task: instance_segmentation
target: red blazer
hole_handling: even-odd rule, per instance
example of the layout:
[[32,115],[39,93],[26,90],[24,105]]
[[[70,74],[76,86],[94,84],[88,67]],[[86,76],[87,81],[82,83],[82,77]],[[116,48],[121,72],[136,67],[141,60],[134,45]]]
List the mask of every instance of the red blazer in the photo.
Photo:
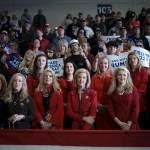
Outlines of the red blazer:
[[130,70],[130,72],[133,82],[134,85],[137,89],[139,94],[141,94],[139,101],[140,101],[140,112],[146,112],[147,110],[147,98],[146,100],[147,91],[148,77],[148,73],[147,71],[143,66],[139,72],[139,68],[138,70],[137,68],[135,72],[131,72]]
[[73,90],[75,89],[75,85],[73,81],[68,81],[62,77],[62,78],[59,79],[58,82],[60,86],[63,93],[63,97],[64,103],[67,103],[68,99],[68,93]]
[[[104,76],[98,75],[97,74],[92,77],[91,86],[92,89],[96,90],[97,94],[98,105],[99,104],[101,104],[107,106],[108,104],[108,97],[107,93],[111,83],[112,78],[112,74],[108,73]],[[101,113],[98,111],[97,110],[97,114],[95,122],[96,128],[96,129],[101,130],[105,130],[103,129],[107,130],[110,129],[110,124],[109,119],[110,121],[108,111]]]
[[[68,100],[68,115],[72,120],[72,129],[78,129],[89,130],[92,126],[91,124],[87,123],[82,120],[84,116],[96,116],[97,106],[97,96],[96,91],[89,89],[88,89],[82,94],[81,109],[81,114],[79,113],[80,109],[79,111],[79,105],[80,99],[79,101],[77,90],[74,90],[69,93]],[[79,124],[82,127],[80,128],[79,129]]]
[[[54,91],[54,92],[51,97],[50,100],[50,104],[48,112],[52,117],[51,117],[50,121],[56,129],[63,129],[64,113],[63,100],[63,96],[61,91],[59,92]],[[43,104],[42,102],[43,98],[42,93],[40,91],[36,90],[34,95],[34,99],[35,113],[37,121],[37,123],[41,123],[39,122],[43,120],[41,116],[45,114]],[[51,85],[48,89],[48,92],[50,92],[52,88]]]
[[27,78],[27,81],[28,93],[31,97],[33,97],[35,89],[36,89],[39,83],[41,73],[40,75],[39,73],[37,79],[34,79],[32,74],[29,74]]
[[92,77],[91,86],[92,89],[96,90],[97,94],[98,103],[100,103],[104,105],[107,105],[107,100],[108,100],[107,96],[108,97],[107,93],[111,83],[112,77],[112,76],[110,73],[105,76],[95,75]]
[[132,93],[128,94],[119,95],[117,91],[115,91],[109,96],[108,107],[108,111],[112,120],[111,122],[111,129],[121,129],[113,120],[116,117],[123,122],[132,121],[132,124],[130,129],[139,129],[138,124],[137,117],[138,119],[139,111],[139,102],[138,95],[136,87],[133,87],[133,89]]

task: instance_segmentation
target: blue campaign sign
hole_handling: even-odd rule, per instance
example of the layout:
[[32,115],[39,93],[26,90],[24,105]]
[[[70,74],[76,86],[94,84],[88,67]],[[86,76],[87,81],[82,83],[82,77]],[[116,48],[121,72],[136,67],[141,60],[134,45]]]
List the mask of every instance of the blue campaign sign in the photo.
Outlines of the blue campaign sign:
[[100,16],[101,15],[103,14],[107,16],[108,15],[112,13],[112,5],[110,4],[98,4],[97,7],[97,12]]
[[15,71],[17,71],[18,68],[21,62],[19,58],[15,52],[6,62],[8,66],[9,67]]

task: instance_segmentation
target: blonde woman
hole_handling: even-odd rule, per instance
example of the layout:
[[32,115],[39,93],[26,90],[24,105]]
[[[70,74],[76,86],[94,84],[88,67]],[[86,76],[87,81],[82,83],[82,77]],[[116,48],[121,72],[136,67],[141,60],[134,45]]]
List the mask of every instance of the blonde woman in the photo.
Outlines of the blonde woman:
[[20,65],[19,64],[18,72],[19,72],[25,76],[26,79],[28,75],[32,70],[33,64],[35,57],[35,55],[33,51],[31,50],[27,50],[23,59]]
[[57,81],[54,73],[51,69],[47,68],[48,69],[45,69],[41,75],[40,82],[36,90],[35,91],[34,98],[34,102],[36,118],[36,122],[35,126],[36,128],[49,129],[63,129],[64,111],[63,101],[63,97],[62,92],[59,85]]
[[108,105],[108,97],[107,93],[111,83],[112,78],[112,74],[110,68],[110,62],[107,56],[100,57],[98,61],[97,72],[92,78],[91,84],[91,88],[97,91],[98,106],[97,109],[98,109],[96,119],[95,125],[96,123],[96,129],[109,129],[109,121],[107,105]]
[[13,75],[9,83],[6,94],[5,93],[4,100],[5,101],[7,108],[7,112],[6,116],[8,117],[9,127],[10,128],[24,129],[28,129],[31,128],[31,123],[34,119],[35,118],[34,111],[33,101],[32,98],[28,96],[27,90],[27,86],[25,77],[21,74],[19,73],[17,73]]
[[138,95],[136,87],[133,85],[129,70],[127,68],[123,67],[118,67],[113,75],[112,82],[108,91],[109,98],[108,101],[108,111],[110,115],[111,120],[113,120],[110,123],[110,129],[117,130],[135,130],[139,129],[138,123],[139,107],[139,102]]
[[128,54],[127,63],[127,68],[129,69],[134,86],[137,88],[138,92],[139,99],[140,105],[140,112],[138,120],[140,128],[141,129],[146,129],[148,128],[147,117],[147,93],[148,77],[148,73],[147,69],[142,66],[141,61],[139,55],[135,52],[131,52]]
[[76,89],[71,91],[68,96],[68,116],[71,118],[72,122],[72,129],[84,130],[88,130],[96,128],[94,126],[97,108],[97,95],[95,90],[89,89],[91,81],[89,71],[85,69],[81,68],[76,71],[74,77],[74,82],[76,86]]
[[6,126],[6,122],[4,113],[5,109],[5,106],[3,98],[6,91],[7,86],[7,82],[5,78],[1,73],[0,75],[0,129],[7,127]]
[[56,57],[59,58],[64,58],[65,59],[70,55],[68,49],[68,43],[65,39],[61,39],[57,42],[56,47]]

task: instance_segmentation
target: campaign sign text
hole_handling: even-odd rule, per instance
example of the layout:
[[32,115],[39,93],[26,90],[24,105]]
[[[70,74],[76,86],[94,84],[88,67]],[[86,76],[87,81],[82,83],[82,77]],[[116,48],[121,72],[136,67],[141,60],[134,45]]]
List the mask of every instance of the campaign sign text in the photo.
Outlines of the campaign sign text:
[[21,61],[15,52],[6,62],[9,68],[14,69],[12,70],[17,71],[18,68],[21,62]]
[[63,71],[64,63],[63,58],[58,58],[60,59],[52,59],[48,60],[48,68],[51,68],[54,72],[57,77],[62,76],[63,75]]

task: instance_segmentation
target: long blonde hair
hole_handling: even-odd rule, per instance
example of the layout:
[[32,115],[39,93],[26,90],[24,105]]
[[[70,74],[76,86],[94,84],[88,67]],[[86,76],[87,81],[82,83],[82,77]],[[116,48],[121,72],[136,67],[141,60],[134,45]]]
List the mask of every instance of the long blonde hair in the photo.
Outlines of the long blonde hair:
[[17,73],[13,75],[9,83],[8,87],[6,91],[7,91],[5,95],[4,96],[4,101],[7,102],[12,102],[13,97],[12,96],[14,90],[13,87],[13,82],[16,78],[17,76],[21,76],[22,78],[22,86],[20,95],[20,99],[18,100],[22,101],[28,97],[27,86],[25,77],[20,73]]
[[85,87],[85,88],[89,88],[91,83],[91,79],[89,71],[83,68],[80,68],[82,69],[79,69],[75,72],[74,77],[74,83],[77,87],[77,79],[79,74],[81,73],[85,73],[87,76],[87,81]]
[[127,74],[127,79],[125,87],[124,91],[125,89],[125,93],[132,93],[133,85],[133,84],[130,74],[129,70],[125,67],[120,67],[116,69],[114,73],[110,87],[108,91],[108,95],[111,95],[116,89],[118,85],[118,83],[117,78],[116,78],[120,70],[121,71],[125,71]]
[[0,74],[0,78],[1,82],[2,86],[1,84],[0,95],[1,100],[2,99],[6,91],[7,86],[7,82],[5,78],[2,74]]
[[129,63],[129,58],[131,55],[135,56],[138,60],[137,68],[138,68],[140,72],[142,66],[140,57],[139,56],[137,52],[136,52],[133,51],[129,53],[127,59],[127,61],[126,65],[129,70],[132,70],[131,65]]
[[37,88],[38,91],[42,91],[44,86],[44,76],[46,72],[50,72],[52,75],[52,86],[54,89],[54,91],[59,92],[57,91],[61,91],[60,87],[57,81],[57,79],[55,75],[55,74],[52,69],[48,68],[46,68],[42,73],[40,77],[40,80],[39,84]]
[[[23,59],[19,66],[18,70],[20,70],[24,68],[28,68],[30,72],[31,71],[32,71],[34,61],[35,57],[35,55],[34,51],[30,50],[27,50]],[[31,61],[29,65],[28,62],[26,58],[26,54],[29,53],[33,54],[33,56],[34,56],[32,61]]]
[[103,56],[101,57],[100,57],[98,61],[97,74],[101,74],[101,71],[99,65],[102,60],[105,59],[108,61],[108,70],[107,71],[111,73],[111,69],[110,64],[111,66],[110,61],[107,56]]

